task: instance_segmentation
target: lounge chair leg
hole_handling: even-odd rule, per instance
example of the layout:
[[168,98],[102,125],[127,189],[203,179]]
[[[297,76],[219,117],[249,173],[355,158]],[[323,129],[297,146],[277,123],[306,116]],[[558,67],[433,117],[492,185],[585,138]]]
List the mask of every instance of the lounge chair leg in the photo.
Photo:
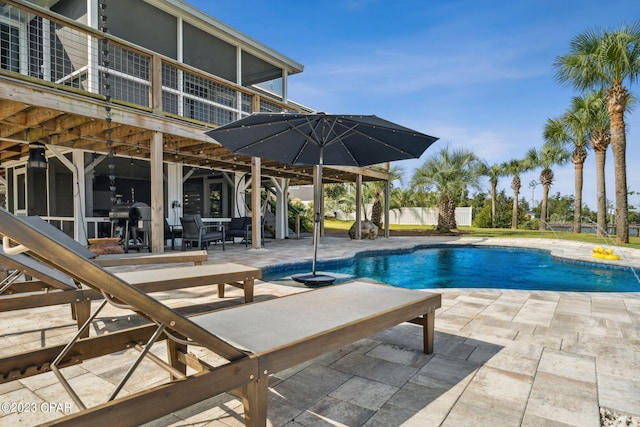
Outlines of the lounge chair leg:
[[424,350],[423,350],[425,354],[431,354],[433,351],[434,342],[435,312],[433,311],[423,315],[423,330]]
[[[167,344],[167,350],[169,365],[186,375],[187,369],[186,364],[179,360],[179,353],[187,354],[187,346],[181,343],[177,343],[170,339],[166,340]],[[170,377],[172,381],[179,379],[172,375]]]
[[225,292],[225,284],[223,283],[219,283],[218,286],[218,298],[224,298]]
[[268,384],[269,380],[268,376],[264,376],[257,381],[253,381],[247,384],[242,387],[242,392],[245,416],[245,426],[250,427],[265,427],[267,419],[267,402]]
[[[91,299],[85,299],[80,301],[79,301],[72,304],[72,313],[73,317],[77,322],[78,328],[81,328],[90,316],[91,312]],[[89,328],[85,328],[81,334],[79,338],[85,338],[89,337],[90,332]]]
[[248,303],[253,302],[254,298],[254,279],[252,278],[248,278],[243,281],[243,286],[245,299],[245,303]]

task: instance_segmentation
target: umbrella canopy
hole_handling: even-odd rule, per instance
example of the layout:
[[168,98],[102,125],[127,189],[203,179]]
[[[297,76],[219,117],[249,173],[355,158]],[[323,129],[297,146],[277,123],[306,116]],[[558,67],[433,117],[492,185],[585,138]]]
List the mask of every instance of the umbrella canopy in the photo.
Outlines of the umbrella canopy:
[[206,133],[232,152],[250,156],[264,158],[294,165],[324,165],[365,166],[392,161],[419,157],[437,138],[407,128],[373,115],[344,115],[288,113],[256,113]]
[[[404,159],[419,158],[424,151],[438,139],[385,120],[373,115],[333,115],[321,113],[310,114],[294,113],[256,113],[205,133],[234,153],[273,160],[293,165],[319,165],[317,182],[322,182],[322,165],[364,166]],[[312,271],[311,275],[299,275],[293,279],[304,283],[315,285],[331,283],[336,279],[331,275],[316,275],[316,265],[320,215],[318,205],[314,217],[314,245]],[[320,200],[321,186],[316,189],[316,200]]]

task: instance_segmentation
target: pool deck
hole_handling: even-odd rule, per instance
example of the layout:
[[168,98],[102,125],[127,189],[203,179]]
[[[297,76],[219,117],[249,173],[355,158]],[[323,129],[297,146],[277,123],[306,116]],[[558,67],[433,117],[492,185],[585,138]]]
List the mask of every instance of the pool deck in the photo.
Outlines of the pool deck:
[[[640,282],[637,293],[592,293],[453,288],[441,290],[443,306],[436,313],[434,355],[421,354],[421,330],[415,325],[403,324],[271,377],[268,417],[272,426],[528,426],[600,426],[599,406],[640,417]],[[466,244],[550,249],[553,255],[592,262],[593,244],[544,239],[487,239],[463,237],[396,237],[366,241],[352,241],[347,238],[329,236],[321,238],[317,257],[322,261],[350,257],[360,251],[409,249],[418,245],[455,245]],[[66,342],[76,329],[66,305],[22,312],[0,313],[1,355],[33,348]],[[225,253],[219,245],[209,248],[209,263],[229,261],[259,267],[310,259],[312,252],[311,238],[297,240],[269,241],[263,250],[246,249],[244,244],[228,244]],[[148,424],[154,426],[243,426],[241,401],[226,393]],[[85,399],[91,406],[107,398],[98,391],[114,388],[132,355],[125,351],[119,358],[86,362],[64,370],[75,384],[85,384]],[[10,402],[67,404],[72,402],[50,372],[33,377],[0,385],[0,402]],[[205,287],[164,293],[156,296],[171,307],[210,309],[240,302],[240,291],[228,287],[225,301],[218,300],[214,289]],[[0,425],[23,426],[34,425],[64,415],[64,409],[21,414],[0,412]],[[130,326],[131,316],[112,308],[94,322],[93,334]],[[167,381],[163,370],[151,368],[134,377],[124,392],[136,391],[136,387]],[[256,285],[256,300],[281,296],[304,289],[261,282]],[[640,250],[616,249],[622,260],[608,262],[615,265],[630,265],[640,272]],[[165,350],[161,345],[156,350],[161,356]]]

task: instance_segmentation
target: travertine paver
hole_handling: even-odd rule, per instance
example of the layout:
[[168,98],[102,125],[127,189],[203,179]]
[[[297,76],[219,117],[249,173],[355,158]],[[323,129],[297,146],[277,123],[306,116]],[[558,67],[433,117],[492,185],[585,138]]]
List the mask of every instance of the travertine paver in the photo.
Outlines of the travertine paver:
[[553,318],[557,304],[557,302],[555,301],[544,300],[535,298],[530,298],[521,308],[513,319],[513,322],[524,323],[545,326],[549,326]]
[[[595,426],[599,425],[598,409],[600,405],[625,413],[640,415],[640,292],[628,294],[442,289],[442,307],[436,314],[435,354],[423,355],[420,327],[406,323],[274,375],[270,378],[269,419],[271,425],[289,427],[335,425],[378,427],[401,426]],[[66,306],[0,314],[1,355],[65,342],[77,330]],[[319,259],[347,257],[360,250],[404,248],[431,243],[445,245],[470,244],[549,248],[548,240],[533,239],[415,238],[394,238],[358,242],[328,236],[319,247]],[[73,384],[82,384],[83,396],[90,405],[104,400],[122,376],[136,352],[129,350],[117,355],[91,360],[63,370]],[[147,424],[154,427],[195,425],[227,427],[243,425],[241,400],[225,393]],[[238,262],[259,267],[311,257],[310,239],[267,243],[266,250],[246,250],[243,245],[229,245],[224,253],[219,246],[210,248],[210,262]],[[0,385],[0,401],[71,403],[54,376],[50,373]],[[153,295],[183,313],[220,308],[242,302],[240,290],[227,288],[227,299],[218,300],[215,287],[203,287]],[[93,323],[92,334],[102,334],[141,322],[133,314],[110,308]],[[166,372],[147,364],[147,369],[136,373],[121,393],[126,394],[144,386],[166,381]],[[0,413],[0,425],[31,426],[64,414],[41,412],[37,414]],[[592,245],[559,241],[550,248],[556,253],[590,261]],[[256,301],[276,297],[305,289],[262,283],[256,284]],[[640,268],[640,251],[626,251],[628,261]],[[152,351],[163,357],[166,348],[161,343]],[[199,349],[192,350],[200,356],[211,357]]]
[[[467,424],[472,420],[473,424],[479,426],[511,425],[515,426],[519,425],[534,377],[509,371],[484,366],[478,370],[462,394],[443,425],[448,426],[455,426]],[[482,411],[482,407],[489,409]]]
[[398,391],[398,388],[387,384],[360,377],[354,376],[329,394],[330,397],[334,397],[374,411],[378,410],[386,401]]
[[528,400],[525,414],[569,425],[585,427],[596,427],[600,425],[596,382],[577,380],[544,372],[538,372],[535,378],[532,390]]

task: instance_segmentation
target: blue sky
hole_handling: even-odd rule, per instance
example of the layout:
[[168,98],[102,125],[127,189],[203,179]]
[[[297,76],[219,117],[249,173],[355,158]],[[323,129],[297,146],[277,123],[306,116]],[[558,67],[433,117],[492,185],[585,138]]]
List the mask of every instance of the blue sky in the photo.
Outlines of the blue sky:
[[[406,171],[404,185],[408,184],[414,168],[445,146],[470,149],[490,164],[522,158],[530,148],[538,148],[543,144],[542,131],[547,119],[561,116],[577,92],[554,81],[553,59],[567,52],[572,38],[588,29],[616,28],[640,18],[640,0],[544,0],[492,1],[470,0],[443,1],[415,0],[326,0],[317,2],[248,0],[186,0],[191,4],[240,31],[304,65],[305,72],[289,77],[289,98],[315,109],[332,113],[373,114],[440,138],[419,160],[396,162]],[[629,190],[640,192],[640,111],[640,107],[627,115],[627,157]],[[595,211],[595,156],[590,150],[585,166],[583,201]],[[550,193],[574,194],[573,163],[555,169],[555,180]],[[539,201],[542,194],[541,185],[531,190],[529,183],[539,178],[539,170],[522,175],[521,197]],[[613,157],[609,150],[607,158],[607,198],[614,202]],[[503,178],[499,185],[511,195],[510,178]],[[629,197],[629,205],[640,206],[640,194]],[[640,98],[640,83],[628,88]],[[483,190],[489,191],[488,181]]]

